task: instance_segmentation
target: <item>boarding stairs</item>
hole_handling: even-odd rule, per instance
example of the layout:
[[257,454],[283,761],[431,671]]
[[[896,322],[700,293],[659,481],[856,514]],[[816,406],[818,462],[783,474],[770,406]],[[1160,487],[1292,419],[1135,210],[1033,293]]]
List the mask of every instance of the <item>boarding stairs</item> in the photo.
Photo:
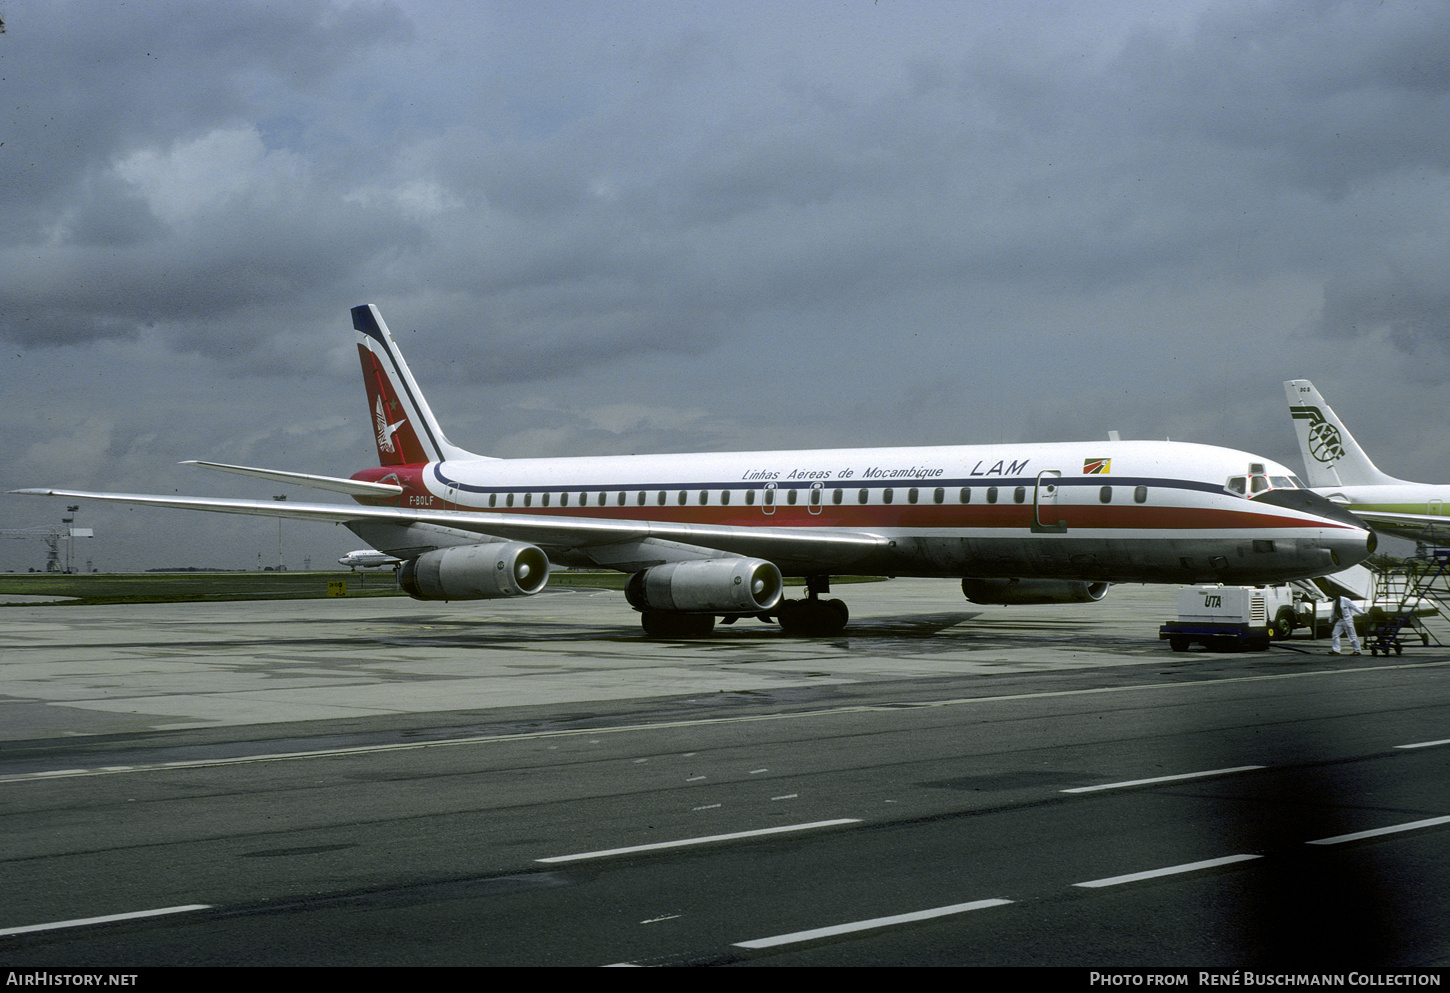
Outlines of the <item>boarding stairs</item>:
[[1429,617],[1450,617],[1450,548],[1423,547],[1402,566],[1379,572],[1379,594],[1370,604],[1366,630],[1366,646],[1372,655],[1400,655],[1406,643],[1414,639],[1424,646],[1445,644],[1425,623]]

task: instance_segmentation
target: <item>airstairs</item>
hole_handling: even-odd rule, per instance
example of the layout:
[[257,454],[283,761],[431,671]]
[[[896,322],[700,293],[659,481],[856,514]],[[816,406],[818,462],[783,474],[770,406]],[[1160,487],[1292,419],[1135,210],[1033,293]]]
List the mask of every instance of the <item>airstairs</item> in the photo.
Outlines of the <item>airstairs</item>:
[[1405,644],[1416,640],[1423,646],[1446,644],[1424,623],[1432,616],[1450,617],[1447,607],[1450,603],[1450,548],[1422,547],[1417,555],[1407,560],[1404,566],[1388,569],[1379,574],[1379,593],[1370,606],[1365,641],[1371,655],[1400,655]]

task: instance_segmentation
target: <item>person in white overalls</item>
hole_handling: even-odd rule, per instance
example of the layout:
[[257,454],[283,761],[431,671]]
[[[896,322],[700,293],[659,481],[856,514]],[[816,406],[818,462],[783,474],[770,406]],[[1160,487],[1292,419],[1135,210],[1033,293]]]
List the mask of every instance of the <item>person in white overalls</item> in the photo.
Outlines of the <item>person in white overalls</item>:
[[1340,654],[1341,634],[1347,634],[1355,656],[1361,654],[1361,647],[1354,627],[1353,616],[1364,612],[1347,597],[1339,596],[1335,598],[1332,614],[1333,627],[1331,642],[1331,654]]

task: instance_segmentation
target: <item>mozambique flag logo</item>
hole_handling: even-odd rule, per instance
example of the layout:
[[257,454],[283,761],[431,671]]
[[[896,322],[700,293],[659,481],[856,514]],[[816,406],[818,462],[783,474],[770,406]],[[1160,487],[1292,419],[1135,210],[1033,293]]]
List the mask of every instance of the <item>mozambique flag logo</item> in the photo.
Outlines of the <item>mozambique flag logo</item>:
[[1083,474],[1110,474],[1111,459],[1093,459],[1085,459],[1083,467]]

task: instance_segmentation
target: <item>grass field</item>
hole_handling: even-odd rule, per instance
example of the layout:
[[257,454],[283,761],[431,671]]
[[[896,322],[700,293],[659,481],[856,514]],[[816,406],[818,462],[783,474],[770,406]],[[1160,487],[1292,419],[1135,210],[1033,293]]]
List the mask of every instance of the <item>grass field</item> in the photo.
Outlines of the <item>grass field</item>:
[[[330,583],[345,582],[347,597],[405,596],[397,587],[391,570],[375,570],[364,574],[341,570],[321,572],[172,572],[129,574],[0,574],[0,597],[11,595],[66,597],[62,604],[98,604],[328,598]],[[554,570],[549,577],[549,586],[623,589],[628,577],[622,573]],[[875,577],[833,577],[833,584],[872,581]],[[800,585],[801,581],[787,579],[787,585]]]
[[[344,570],[321,572],[194,572],[123,574],[51,574],[33,573],[0,575],[0,595],[31,595],[75,598],[63,602],[93,604],[319,598],[329,597],[329,583],[345,582],[347,597],[405,596],[397,587],[391,570],[371,571],[365,575]],[[588,586],[596,588],[623,589],[625,575],[611,572],[592,573],[556,571],[550,577],[550,586]]]

